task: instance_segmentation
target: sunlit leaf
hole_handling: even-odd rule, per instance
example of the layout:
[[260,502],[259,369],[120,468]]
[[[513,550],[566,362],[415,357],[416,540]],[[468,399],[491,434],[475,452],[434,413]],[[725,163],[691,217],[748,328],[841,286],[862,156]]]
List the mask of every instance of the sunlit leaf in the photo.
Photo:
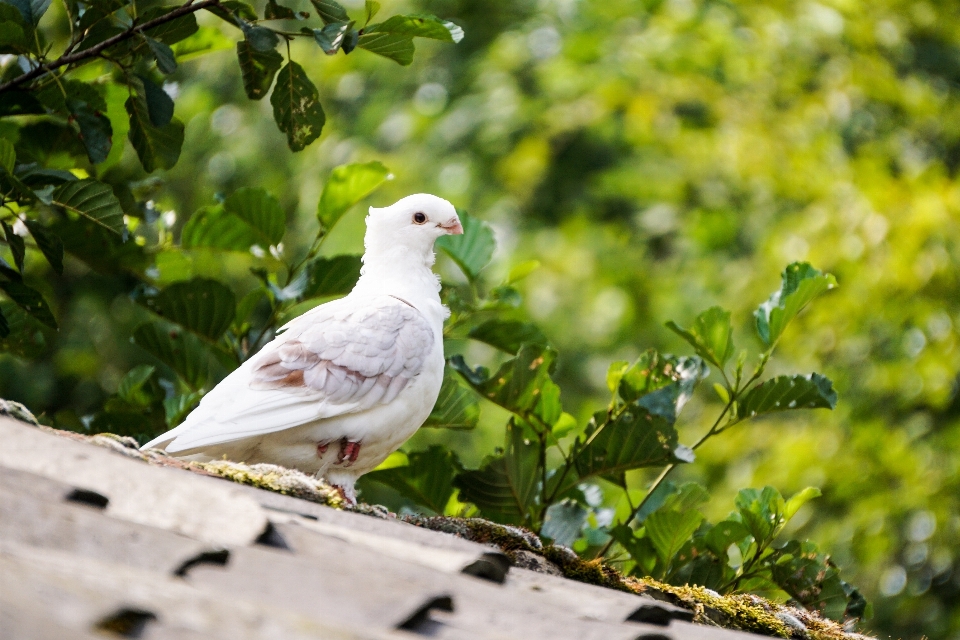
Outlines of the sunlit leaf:
[[464,34],[463,30],[457,25],[428,14],[415,14],[413,15],[394,15],[383,22],[375,25],[370,25],[364,30],[364,34],[383,33],[433,39],[454,43],[460,42]]
[[381,33],[365,33],[359,36],[357,46],[370,52],[391,59],[403,66],[411,64],[415,51],[413,36],[403,34]]
[[390,177],[390,172],[382,163],[375,161],[366,163],[343,165],[334,168],[326,182],[318,206],[318,219],[326,230],[332,229],[343,215],[353,206],[371,193]]
[[286,215],[277,199],[260,187],[244,187],[235,191],[222,203],[225,211],[238,217],[260,234],[264,246],[276,245],[282,240],[286,226]]
[[13,173],[16,162],[16,152],[13,144],[8,140],[0,138],[0,165],[7,173]]
[[698,528],[703,520],[703,516],[696,510],[681,511],[672,509],[660,509],[649,516],[644,523],[644,528],[664,566],[668,566],[677,553]]
[[83,217],[117,234],[122,234],[124,230],[123,212],[119,202],[110,186],[92,179],[86,179],[64,183],[52,193],[51,204]]
[[786,501],[784,511],[784,518],[788,522],[804,504],[822,495],[821,489],[815,487],[807,487],[792,496]]
[[706,360],[722,369],[733,353],[735,348],[732,337],[732,326],[730,320],[730,313],[719,307],[712,307],[699,315],[696,320],[694,326],[689,329],[684,329],[672,321],[666,323],[666,326],[682,337],[693,346],[697,354]]
[[829,379],[816,373],[805,375],[796,375],[780,376],[766,381],[747,392],[738,402],[737,415],[742,419],[773,412],[801,409],[824,408],[835,409],[838,397]]
[[785,502],[780,493],[774,487],[766,486],[762,490],[753,488],[741,489],[734,500],[743,523],[758,543],[765,544],[771,540],[785,523],[784,515],[785,509]]
[[446,235],[439,238],[435,244],[436,248],[445,252],[455,261],[469,279],[475,280],[481,271],[489,262],[492,257],[496,244],[492,228],[484,222],[462,211],[457,211],[464,231],[463,235]]
[[837,283],[833,275],[820,272],[807,263],[793,263],[786,268],[782,275],[781,289],[775,293],[755,311],[756,329],[759,337],[765,345],[770,346],[776,342],[786,327],[803,309],[810,301],[827,291],[836,287]]
[[300,151],[319,137],[325,122],[325,115],[319,101],[318,91],[301,66],[290,60],[277,75],[277,81],[271,96],[271,101],[275,120],[280,130],[286,134],[289,148],[293,151]]

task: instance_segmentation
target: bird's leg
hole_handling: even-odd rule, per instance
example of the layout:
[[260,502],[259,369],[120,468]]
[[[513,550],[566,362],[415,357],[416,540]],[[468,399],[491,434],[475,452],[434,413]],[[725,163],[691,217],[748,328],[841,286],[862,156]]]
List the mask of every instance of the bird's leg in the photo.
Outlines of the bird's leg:
[[361,446],[361,442],[352,442],[345,438],[340,441],[340,449],[338,456],[337,463],[347,467],[351,466],[358,458]]
[[344,487],[339,485],[333,484],[333,488],[335,488],[345,502],[350,505],[353,506],[357,504],[357,501],[355,493],[353,489],[348,489]]

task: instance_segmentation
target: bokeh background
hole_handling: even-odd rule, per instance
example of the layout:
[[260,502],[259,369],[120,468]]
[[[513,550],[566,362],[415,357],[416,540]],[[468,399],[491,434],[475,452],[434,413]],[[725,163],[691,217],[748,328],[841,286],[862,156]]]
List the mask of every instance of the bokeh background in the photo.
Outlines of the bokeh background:
[[[231,49],[183,63],[166,89],[177,94],[176,113],[187,125],[184,152],[173,171],[144,176],[131,149],[108,160],[111,172],[137,180],[172,235],[194,210],[241,186],[262,186],[278,196],[289,213],[288,244],[312,237],[317,200],[330,168],[344,162],[381,160],[396,177],[367,201],[379,206],[412,192],[435,192],[495,226],[499,249],[487,279],[495,284],[512,265],[535,258],[542,265],[520,284],[529,313],[560,351],[559,381],[566,409],[583,419],[608,397],[603,377],[611,360],[634,358],[647,347],[686,353],[681,342],[662,325],[669,318],[687,326],[700,310],[717,303],[733,311],[738,345],[757,353],[750,312],[779,286],[779,272],[790,261],[805,260],[837,276],[840,285],[789,328],[770,372],[819,371],[833,379],[842,399],[835,412],[809,412],[748,423],[712,441],[677,478],[702,481],[714,494],[713,517],[723,517],[739,487],[773,485],[786,494],[814,484],[825,494],[798,515],[791,533],[816,540],[874,604],[874,617],[862,627],[881,636],[960,640],[960,185],[960,2],[827,0],[816,2],[689,0],[433,0],[385,1],[385,12],[427,11],[462,24],[467,37],[457,46],[418,40],[416,61],[408,68],[363,52],[326,57],[312,44],[297,42],[292,53],[319,86],[328,121],[320,141],[294,155],[273,123],[268,101],[248,102]],[[41,283],[62,324],[35,362],[0,354],[0,397],[21,401],[43,416],[84,415],[100,407],[130,367],[152,360],[128,341],[131,330],[144,316],[120,284],[68,259],[65,275]],[[250,258],[215,259],[201,254],[158,260],[152,272],[159,284],[208,273],[231,282],[239,294],[253,287]],[[484,407],[489,416],[475,432],[421,432],[406,446],[409,451],[444,441],[474,465],[503,438],[494,410]],[[363,212],[359,206],[338,226],[324,250],[329,254],[361,252]],[[684,439],[693,441],[716,412],[707,387],[686,412]],[[467,361],[489,363],[491,352],[471,345]],[[238,37],[211,15],[199,21]],[[448,279],[458,277],[452,265],[440,264]]]

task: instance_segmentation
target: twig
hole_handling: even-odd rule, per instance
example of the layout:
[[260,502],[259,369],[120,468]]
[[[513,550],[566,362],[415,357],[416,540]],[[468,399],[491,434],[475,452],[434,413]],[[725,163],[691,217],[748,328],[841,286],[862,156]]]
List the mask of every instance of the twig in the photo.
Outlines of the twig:
[[171,21],[183,16],[214,5],[220,5],[220,0],[202,0],[194,4],[188,3],[170,12],[141,24],[135,24],[122,32],[100,43],[82,51],[66,54],[50,63],[40,65],[28,72],[0,85],[0,93],[5,92],[61,67],[91,58],[97,57],[102,51],[118,43],[131,38],[143,31]]

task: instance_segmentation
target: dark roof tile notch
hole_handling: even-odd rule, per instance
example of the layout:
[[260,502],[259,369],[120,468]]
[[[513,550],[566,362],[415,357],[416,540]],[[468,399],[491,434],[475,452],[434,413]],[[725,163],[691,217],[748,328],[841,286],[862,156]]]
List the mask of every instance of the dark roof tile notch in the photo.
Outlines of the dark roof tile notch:
[[[625,578],[599,563],[586,563],[566,549],[544,545],[530,532],[474,519],[409,517],[406,522],[380,508],[361,505],[357,514],[329,507],[342,505],[338,494],[322,481],[273,465],[183,463],[156,451],[140,452],[132,440],[106,434],[87,437],[0,418],[0,616],[4,637],[113,637],[395,639],[423,636],[449,638],[745,640],[751,635],[690,622],[693,618],[711,625],[715,611],[687,593],[664,586],[659,599],[637,594],[651,585]],[[767,634],[816,638],[841,638],[839,626],[811,633],[786,626],[771,609]],[[578,582],[549,573],[583,577],[615,589]],[[727,624],[740,624],[735,616],[721,611]]]

